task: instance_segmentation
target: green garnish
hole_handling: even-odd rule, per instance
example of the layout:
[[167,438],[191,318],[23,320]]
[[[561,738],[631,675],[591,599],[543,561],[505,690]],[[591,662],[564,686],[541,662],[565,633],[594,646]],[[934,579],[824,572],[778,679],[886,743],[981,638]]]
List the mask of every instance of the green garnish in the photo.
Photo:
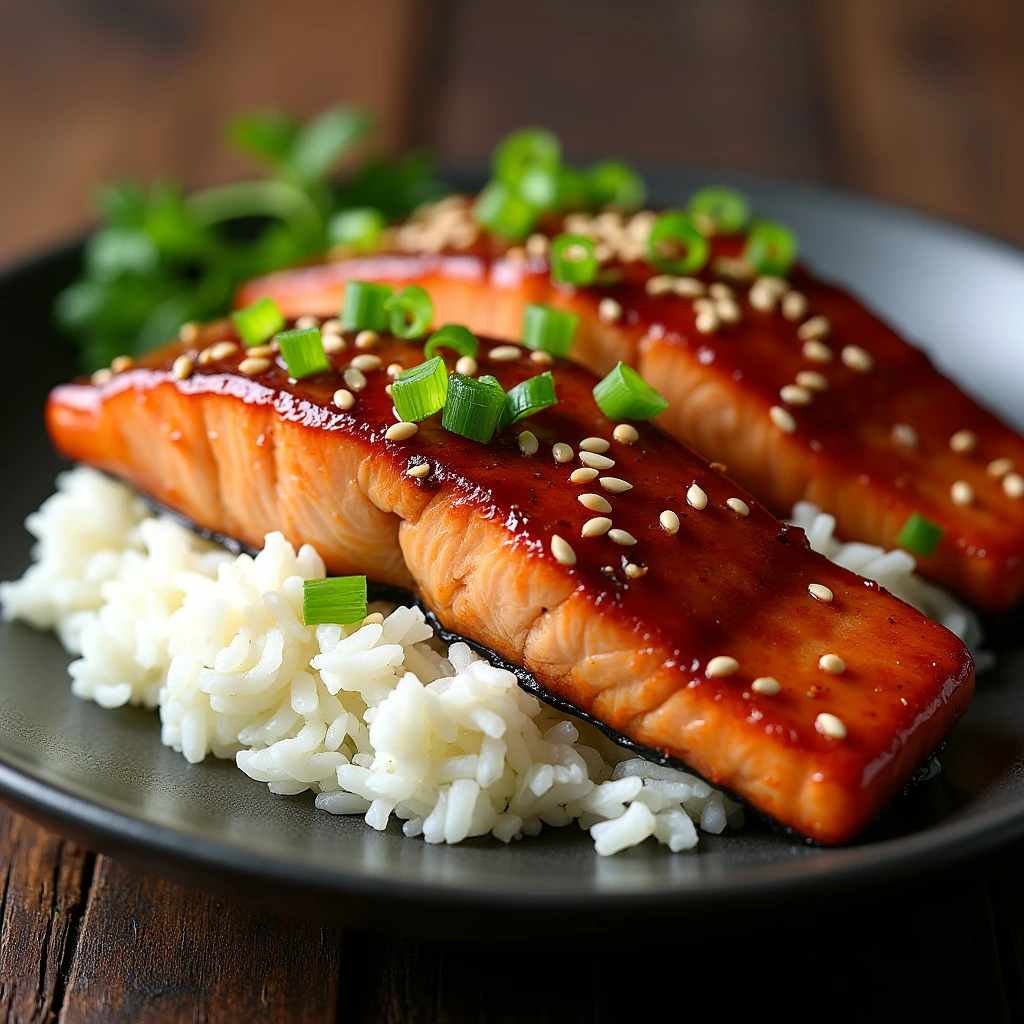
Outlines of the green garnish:
[[537,209],[505,184],[499,181],[495,181],[486,186],[477,198],[474,208],[474,215],[477,221],[491,232],[508,241],[522,240],[531,232],[536,223],[538,215]]
[[797,251],[797,241],[795,235],[786,227],[776,222],[765,220],[757,220],[751,228],[744,254],[745,261],[756,274],[785,276],[791,267],[795,259]]
[[277,305],[271,298],[264,296],[249,306],[233,312],[231,317],[240,336],[245,345],[250,347],[262,344],[285,325],[285,319]]
[[642,379],[636,371],[620,361],[614,369],[593,388],[593,395],[600,409],[609,419],[616,420],[626,419],[647,420],[662,412],[669,404],[657,390]]
[[749,202],[742,192],[727,186],[708,186],[701,189],[690,198],[689,211],[707,217],[714,225],[717,233],[728,235],[740,232],[748,223],[751,211]]
[[571,348],[579,320],[578,314],[539,304],[527,304],[524,313],[522,335],[522,344],[530,349],[545,351],[557,356],[566,356]]
[[434,308],[430,296],[421,286],[409,285],[400,292],[387,298],[383,304],[383,309],[387,313],[390,332],[397,337],[409,340],[422,337],[429,327],[434,315]]
[[332,245],[345,245],[351,247],[357,253],[369,253],[377,248],[386,225],[386,220],[381,211],[372,207],[361,207],[339,212],[332,217],[328,225],[328,239]]
[[521,382],[506,393],[499,425],[504,428],[547,407],[558,403],[552,372],[548,371],[544,373]]
[[566,211],[583,210],[590,208],[592,204],[591,185],[589,176],[585,171],[571,166],[566,165],[561,167],[559,174],[559,194],[558,204],[561,209]]
[[343,304],[339,319],[346,330],[355,331],[367,329],[377,331],[385,331],[388,326],[388,316],[386,304],[393,294],[393,287],[369,281],[346,280]]
[[433,333],[428,340],[424,348],[424,358],[429,359],[433,357],[439,348],[443,347],[453,350],[460,356],[476,357],[479,347],[479,342],[475,334],[463,325],[457,324],[446,324]]
[[554,133],[542,128],[522,128],[508,135],[497,145],[492,158],[492,172],[494,179],[502,183],[512,190],[525,195],[521,186],[530,176],[551,178],[557,183],[561,162],[561,147],[559,139]]
[[598,206],[611,206],[623,212],[631,213],[641,208],[646,198],[646,185],[642,178],[625,162],[614,160],[606,160],[594,165],[588,173],[592,204]]
[[494,377],[486,376],[478,380],[454,372],[450,377],[448,395],[442,418],[442,426],[452,432],[485,444],[490,441],[497,427],[505,405],[505,392]]
[[587,285],[592,283],[597,274],[598,264],[593,240],[583,235],[561,234],[552,239],[550,246],[550,261],[552,280],[556,283],[578,285]]
[[276,335],[281,354],[291,378],[298,380],[329,369],[330,365],[323,344],[320,330],[316,328],[287,330]]
[[915,511],[910,516],[901,529],[896,539],[898,545],[924,558],[930,557],[934,552],[939,542],[945,533],[944,529]]
[[434,414],[445,407],[449,386],[449,377],[442,358],[437,356],[421,364],[402,371],[392,383],[391,399],[398,414],[405,422],[418,422]]
[[648,260],[656,268],[669,274],[686,275],[699,271],[707,262],[710,250],[708,241],[689,215],[681,211],[676,210],[665,213],[658,217],[651,229],[648,240]]
[[367,615],[367,582],[365,576],[347,576],[303,581],[303,621],[306,626],[322,624],[350,625],[361,621]]

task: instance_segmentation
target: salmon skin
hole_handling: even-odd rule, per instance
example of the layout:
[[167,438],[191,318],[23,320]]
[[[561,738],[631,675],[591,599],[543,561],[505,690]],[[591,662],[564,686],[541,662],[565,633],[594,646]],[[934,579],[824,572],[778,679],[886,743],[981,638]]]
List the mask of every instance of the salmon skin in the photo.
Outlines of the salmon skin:
[[[822,843],[844,843],[861,830],[939,744],[967,706],[975,682],[971,656],[956,636],[883,590],[811,552],[802,531],[784,526],[751,496],[682,445],[647,424],[619,434],[593,401],[594,376],[576,365],[482,342],[478,372],[493,374],[507,389],[551,365],[559,402],[483,445],[445,430],[434,415],[404,442],[386,438],[395,422],[385,369],[421,362],[420,346],[384,337],[373,351],[380,361],[347,411],[334,404],[354,349],[331,345],[330,370],[293,382],[276,356],[262,372],[242,373],[235,329],[227,322],[204,327],[189,344],[178,342],[105,380],[61,385],[46,405],[49,432],[60,453],[120,477],[203,528],[258,547],[266,531],[281,530],[293,544],[312,543],[334,573],[360,573],[411,589],[452,629],[526,668],[546,691],[642,746],[678,758],[787,826]],[[540,444],[534,456],[523,455],[518,435],[527,425]],[[585,538],[583,525],[594,518],[612,519],[612,530]],[[554,459],[554,443],[570,444],[577,456],[565,464]]]
[[[391,242],[418,250],[345,260],[273,274],[248,283],[237,298],[241,305],[267,294],[289,315],[336,315],[348,278],[422,284],[431,294],[438,322],[456,321],[489,335],[518,340],[526,304],[537,302],[574,310],[581,317],[571,357],[601,375],[621,359],[635,366],[670,402],[658,425],[709,459],[727,464],[729,474],[783,518],[803,499],[836,516],[838,537],[892,548],[911,514],[917,512],[946,531],[932,555],[918,558],[920,571],[985,610],[998,611],[1014,606],[1024,591],[1024,451],[1024,439],[975,402],[852,296],[796,267],[787,279],[743,280],[739,238],[716,238],[707,269],[694,278],[657,277],[639,257],[633,224],[611,213],[592,218],[573,215],[550,227],[591,234],[622,256],[606,284],[586,289],[551,285],[543,235],[533,237],[528,251],[485,238],[454,251],[449,240],[472,239],[463,220],[444,233],[427,218],[400,229]],[[440,208],[450,221],[456,209],[450,202]]]

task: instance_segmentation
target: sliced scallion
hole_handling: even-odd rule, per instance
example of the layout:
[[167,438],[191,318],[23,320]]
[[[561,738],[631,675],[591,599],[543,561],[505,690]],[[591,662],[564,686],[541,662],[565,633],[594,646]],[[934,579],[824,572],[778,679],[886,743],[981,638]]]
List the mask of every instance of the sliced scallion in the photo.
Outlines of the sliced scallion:
[[523,239],[530,233],[537,221],[538,213],[536,208],[520,196],[507,185],[499,181],[494,181],[487,185],[477,198],[474,208],[474,215],[477,221],[489,231],[508,241],[517,241]]
[[285,325],[285,319],[276,304],[271,298],[264,296],[245,308],[232,312],[231,317],[239,334],[246,347],[261,345]]
[[278,333],[275,337],[280,349],[281,356],[285,363],[290,377],[297,380],[331,368],[324,348],[320,330],[316,328],[303,328]]
[[485,444],[490,441],[498,425],[505,403],[505,392],[495,378],[487,376],[478,380],[456,373],[450,376],[448,396],[441,422],[445,429]]
[[697,227],[690,216],[682,211],[673,210],[662,214],[652,226],[648,240],[649,262],[656,268],[669,274],[686,275],[699,271],[706,264],[709,254],[709,244],[707,239]]
[[552,373],[548,371],[528,379],[515,386],[506,393],[500,423],[501,428],[506,427],[558,402]]
[[650,419],[667,408],[668,403],[656,389],[642,379],[636,371],[620,361],[614,369],[593,388],[593,395],[600,409],[609,419],[616,420],[626,419],[641,420]]
[[434,315],[434,308],[430,296],[421,286],[409,285],[400,292],[387,298],[382,306],[388,315],[388,323],[391,334],[404,339],[415,339],[423,336],[429,327]]
[[356,252],[365,253],[373,251],[377,246],[386,225],[386,220],[381,211],[373,207],[356,207],[341,211],[332,218],[328,226],[328,236],[332,245],[346,245],[352,247]]
[[646,198],[646,185],[642,178],[626,163],[616,160],[607,160],[598,163],[591,167],[588,175],[593,204],[599,206],[610,205],[624,212],[633,212],[642,207]]
[[562,210],[570,211],[588,209],[592,204],[590,178],[586,172],[578,168],[563,165],[560,169],[558,180],[558,207]]
[[689,212],[707,217],[714,225],[716,232],[727,235],[739,232],[748,224],[751,211],[749,202],[743,193],[733,188],[725,186],[708,186],[696,192],[690,199]]
[[365,575],[306,580],[303,584],[303,621],[306,626],[324,624],[348,625],[361,621],[367,614],[367,584]]
[[566,356],[571,349],[579,319],[578,314],[539,304],[527,304],[524,313],[522,336],[522,344],[530,349],[545,351],[558,356]]
[[751,228],[744,253],[744,260],[755,273],[767,275],[785,275],[790,269],[795,259],[797,251],[797,241],[795,235],[786,227],[776,222],[765,220],[757,220]]
[[902,527],[896,539],[898,545],[924,558],[931,557],[945,532],[943,528],[914,511]]
[[587,285],[593,282],[597,272],[598,266],[593,240],[583,235],[561,234],[552,239],[550,246],[550,262],[552,278],[556,283],[578,285]]
[[344,298],[340,319],[345,329],[352,331],[368,330],[383,331],[387,329],[388,315],[384,305],[393,293],[393,288],[384,284],[350,279],[346,281]]
[[418,422],[434,414],[445,406],[449,383],[449,378],[443,361],[439,355],[421,364],[402,371],[392,383],[391,398],[395,408],[402,420],[408,422]]
[[424,348],[424,358],[429,359],[433,357],[439,348],[447,348],[453,350],[460,356],[468,356],[475,357],[479,349],[479,342],[476,336],[465,326],[458,324],[446,324],[441,327],[430,336]]
[[525,178],[532,172],[540,171],[556,177],[561,163],[561,148],[559,138],[549,130],[538,128],[523,128],[508,135],[496,147],[492,160],[492,173],[494,178],[518,193],[525,195],[521,187]]

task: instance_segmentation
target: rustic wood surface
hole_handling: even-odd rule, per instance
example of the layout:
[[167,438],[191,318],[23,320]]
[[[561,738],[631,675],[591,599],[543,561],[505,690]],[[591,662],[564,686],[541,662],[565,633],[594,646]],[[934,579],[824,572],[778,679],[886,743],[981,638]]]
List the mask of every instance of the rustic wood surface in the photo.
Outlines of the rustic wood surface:
[[[1017,0],[577,0],[488,0],[355,0],[351,3],[202,0],[0,0],[0,121],[7,127],[0,199],[0,260],[6,261],[79,231],[88,219],[88,194],[95,181],[126,171],[150,175],[171,170],[196,185],[245,171],[220,145],[218,127],[229,112],[271,103],[307,112],[344,98],[369,103],[379,112],[382,145],[429,144],[451,165],[480,164],[497,134],[523,123],[542,122],[560,131],[573,158],[614,152],[647,165],[719,166],[843,185],[928,210],[1024,244],[1024,6]],[[726,1018],[770,1010],[838,1019],[1024,1021],[1024,843],[937,873],[781,908],[739,928],[703,921],[654,942],[639,919],[630,934],[546,942],[543,920],[534,939],[503,940],[500,920],[461,941],[422,941],[345,932],[330,924],[290,919],[187,890],[76,846],[8,811],[0,811],[0,1020],[65,1022],[292,1021],[400,1022],[661,1020],[710,1010]]]

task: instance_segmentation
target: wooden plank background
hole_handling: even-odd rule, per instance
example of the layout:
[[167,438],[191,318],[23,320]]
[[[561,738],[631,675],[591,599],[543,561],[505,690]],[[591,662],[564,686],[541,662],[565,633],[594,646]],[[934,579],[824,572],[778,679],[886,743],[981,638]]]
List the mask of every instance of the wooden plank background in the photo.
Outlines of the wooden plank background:
[[[545,123],[560,132],[573,159],[615,153],[642,164],[716,166],[841,185],[941,214],[1024,244],[1024,6],[1017,0],[631,0],[347,0],[0,0],[0,121],[5,131],[0,177],[0,261],[8,262],[84,229],[93,185],[114,175],[174,173],[193,186],[247,173],[246,165],[222,147],[219,128],[232,112],[272,104],[307,114],[339,101],[363,102],[377,111],[383,149],[426,143],[450,166],[479,165],[500,133],[525,123]],[[782,999],[792,1012],[843,1017],[858,998],[874,1001],[871,1017],[947,1020],[958,1006],[976,1021],[1024,1020],[1024,877],[1020,845],[940,874],[847,894],[814,908],[779,914],[740,935],[681,924],[672,941],[630,946],[644,931],[608,944],[585,935],[571,948],[543,941],[499,945],[501,929],[460,942],[416,942],[342,933],[336,926],[289,920],[188,891],[78,848],[10,813],[0,811],[0,1019],[11,1021],[444,1021],[669,1019],[696,1012],[758,1012]]]

